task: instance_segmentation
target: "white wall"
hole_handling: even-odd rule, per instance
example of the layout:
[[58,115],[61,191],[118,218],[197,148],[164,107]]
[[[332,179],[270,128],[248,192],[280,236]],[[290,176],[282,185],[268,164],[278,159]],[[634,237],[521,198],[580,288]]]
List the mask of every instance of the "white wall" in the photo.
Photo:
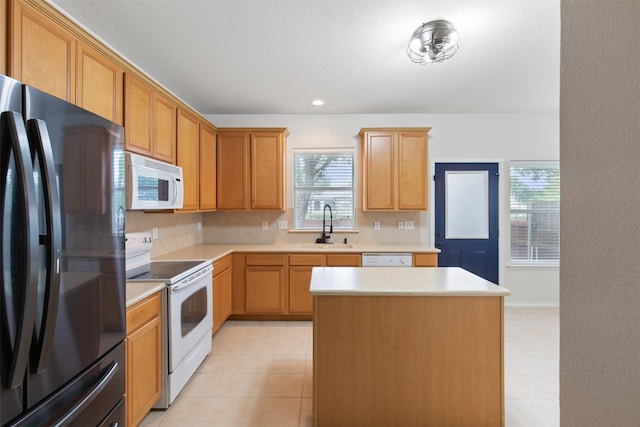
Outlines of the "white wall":
[[561,249],[562,257],[560,279],[560,419],[562,427],[640,426],[640,214],[640,50],[640,1],[565,1],[561,2],[561,99],[560,106],[561,128]]
[[[364,127],[432,127],[429,136],[429,155],[431,159],[477,161],[491,160],[501,162],[503,177],[501,184],[501,229],[500,284],[512,291],[512,296],[507,299],[507,305],[558,305],[558,268],[512,268],[507,265],[509,245],[508,200],[508,162],[512,160],[559,160],[559,118],[557,113],[542,113],[537,114],[419,114],[383,115],[207,115],[208,119],[218,127],[287,127],[290,133],[287,142],[287,183],[291,183],[291,151],[296,148],[331,147],[350,147],[359,150],[359,130]],[[420,242],[432,245],[431,213],[419,215],[417,225]],[[371,232],[372,224],[370,212],[359,216],[360,237],[367,239],[377,234]],[[215,226],[217,213],[205,216],[205,225]],[[291,186],[287,184],[287,206],[291,207],[292,193]],[[360,177],[360,161],[358,156],[356,175]],[[221,235],[222,229],[209,235]],[[205,241],[211,240],[205,231]],[[399,239],[397,231],[393,241]],[[357,199],[360,205],[360,195]]]

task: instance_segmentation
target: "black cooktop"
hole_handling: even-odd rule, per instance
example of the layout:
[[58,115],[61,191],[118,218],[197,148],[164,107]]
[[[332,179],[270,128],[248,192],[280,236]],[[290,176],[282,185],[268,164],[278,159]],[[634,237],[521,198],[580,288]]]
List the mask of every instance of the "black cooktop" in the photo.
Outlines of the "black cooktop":
[[193,271],[197,271],[203,263],[200,259],[196,261],[155,261],[127,271],[127,281],[161,281],[169,284],[174,282],[189,274]]

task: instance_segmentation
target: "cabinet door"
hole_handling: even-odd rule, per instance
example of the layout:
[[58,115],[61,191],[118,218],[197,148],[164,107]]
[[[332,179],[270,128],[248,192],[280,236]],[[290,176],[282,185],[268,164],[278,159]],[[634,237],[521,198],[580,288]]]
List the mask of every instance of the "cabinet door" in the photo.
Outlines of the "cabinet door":
[[289,312],[293,314],[311,314],[313,310],[313,299],[309,291],[312,270],[313,266],[291,266],[289,269]]
[[258,210],[284,210],[283,185],[283,176],[284,172],[283,163],[283,149],[284,141],[283,134],[278,132],[252,132],[251,137],[251,209]]
[[127,425],[135,426],[144,418],[160,395],[161,391],[162,347],[161,324],[161,304],[162,300],[160,292],[151,296],[127,309],[126,318],[127,331],[126,346],[127,359],[126,366]]
[[285,297],[286,275],[285,270],[286,260],[286,256],[281,254],[257,253],[245,255],[245,307],[247,313],[284,313],[285,309]]
[[123,125],[123,96],[124,72],[121,67],[86,44],[78,40],[77,47],[77,105],[118,124]]
[[217,139],[217,206],[218,210],[249,210],[249,164],[248,133],[240,131],[237,132],[218,132]]
[[199,162],[200,170],[200,210],[215,210],[217,206],[216,200],[217,196],[216,181],[216,159],[217,155],[216,150],[216,129],[210,126],[201,122],[200,131],[200,158]]
[[213,313],[214,317],[212,333],[215,333],[224,323],[231,313],[231,304],[232,306],[231,295],[232,281],[231,268],[227,268],[215,276],[213,284],[214,311]]
[[314,254],[290,254],[289,259],[289,312],[293,314],[312,314],[313,310],[313,299],[309,291],[312,269],[315,266],[322,266],[326,264],[326,259],[324,255]]
[[199,130],[199,122],[197,117],[182,109],[178,109],[177,142],[177,165],[183,168],[184,197],[183,210],[199,210],[199,151],[200,147]]
[[10,2],[12,9],[11,55],[9,67],[12,76],[26,84],[37,88],[67,101],[75,104],[76,39],[71,33],[22,1]]
[[[7,57],[8,53],[7,46],[7,31],[0,31],[0,74],[10,75],[7,65]],[[5,28],[10,28],[10,23],[8,17],[6,3],[6,1],[3,6],[4,7],[0,7],[0,23],[6,24]]]
[[127,399],[128,425],[138,425],[147,414],[160,395],[161,391],[161,325],[160,316],[157,316],[128,336],[126,341],[127,353]]
[[327,254],[326,265],[329,266],[341,266],[360,267],[362,255],[359,253],[355,254]]
[[428,147],[427,134],[424,132],[399,132],[397,140],[398,166],[398,210],[427,210],[427,169]]
[[363,190],[364,198],[363,209],[380,210],[394,210],[395,206],[395,154],[394,133],[387,132],[371,133],[366,133],[363,143],[363,166],[364,174],[363,178],[364,192]]
[[176,163],[176,150],[177,106],[171,99],[155,91],[153,101],[153,122],[152,120],[154,157],[159,160],[174,164]]
[[413,253],[413,267],[438,267],[438,253]]
[[124,78],[125,86],[125,109],[124,113],[125,141],[125,149],[134,152],[152,157],[154,154],[152,143],[152,124],[153,102],[153,89],[149,86],[132,75],[127,73]]

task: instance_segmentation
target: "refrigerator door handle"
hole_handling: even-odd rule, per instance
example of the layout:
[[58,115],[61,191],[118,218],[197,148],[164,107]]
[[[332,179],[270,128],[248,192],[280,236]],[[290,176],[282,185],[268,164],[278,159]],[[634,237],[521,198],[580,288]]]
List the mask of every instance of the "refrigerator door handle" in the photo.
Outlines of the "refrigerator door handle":
[[[16,182],[13,191],[22,195],[26,215],[22,218],[24,242],[22,253],[12,255],[20,258],[20,270],[16,275],[19,281],[19,285],[23,292],[14,292],[13,296],[5,295],[2,299],[4,306],[0,307],[5,325],[10,325],[15,322],[14,343],[8,343],[7,348],[11,348],[10,353],[2,356],[11,358],[3,363],[2,376],[2,386],[9,389],[17,386],[23,382],[27,367],[36,311],[38,275],[38,215],[35,185],[27,135],[22,116],[16,112],[2,112],[0,119],[0,138],[10,143],[2,145],[1,166],[3,179],[7,178],[10,157],[12,152],[15,158]],[[0,198],[3,214],[5,209],[6,181]],[[11,339],[3,332],[3,347]],[[14,304],[12,309],[8,300],[9,297]],[[2,227],[2,238],[4,243],[4,227]],[[3,265],[3,270],[12,267]]]
[[46,229],[46,234],[39,235],[39,243],[45,246],[46,268],[46,275],[44,303],[40,328],[36,328],[34,334],[37,345],[33,346],[31,352],[31,372],[36,373],[41,372],[47,368],[51,352],[55,326],[58,311],[60,284],[60,261],[62,245],[62,233],[60,199],[56,176],[55,165],[51,143],[46,123],[42,120],[32,119],[27,121],[27,131],[31,146],[31,155],[34,161],[38,158],[41,171],[42,188],[44,193],[44,202]]
[[62,427],[70,425],[76,417],[82,413],[85,409],[100,393],[114,377],[119,368],[118,362],[114,360],[107,366],[106,371],[100,378],[94,387],[87,391],[70,410],[61,417],[58,421],[53,424],[54,427]]

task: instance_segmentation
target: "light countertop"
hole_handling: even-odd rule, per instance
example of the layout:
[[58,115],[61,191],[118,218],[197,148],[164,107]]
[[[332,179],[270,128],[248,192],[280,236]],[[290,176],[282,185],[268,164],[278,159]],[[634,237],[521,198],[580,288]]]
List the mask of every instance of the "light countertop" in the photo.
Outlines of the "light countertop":
[[166,287],[165,282],[131,282],[127,281],[126,284],[126,306],[127,308],[163,289]]
[[381,268],[377,267],[314,267],[312,271],[310,294],[317,296],[326,296],[330,295],[343,296],[351,295],[356,296],[493,296],[506,296],[511,295],[509,291],[463,269],[458,267],[422,268],[392,267]]
[[286,243],[282,244],[235,244],[217,245],[205,244],[193,246],[163,255],[153,259],[164,260],[187,259],[211,259],[214,261],[234,252],[251,252],[316,253],[351,253],[374,252],[400,252],[423,253],[439,253],[440,250],[429,246],[414,244],[386,244],[364,243],[344,244],[340,243],[328,244],[300,243]]

